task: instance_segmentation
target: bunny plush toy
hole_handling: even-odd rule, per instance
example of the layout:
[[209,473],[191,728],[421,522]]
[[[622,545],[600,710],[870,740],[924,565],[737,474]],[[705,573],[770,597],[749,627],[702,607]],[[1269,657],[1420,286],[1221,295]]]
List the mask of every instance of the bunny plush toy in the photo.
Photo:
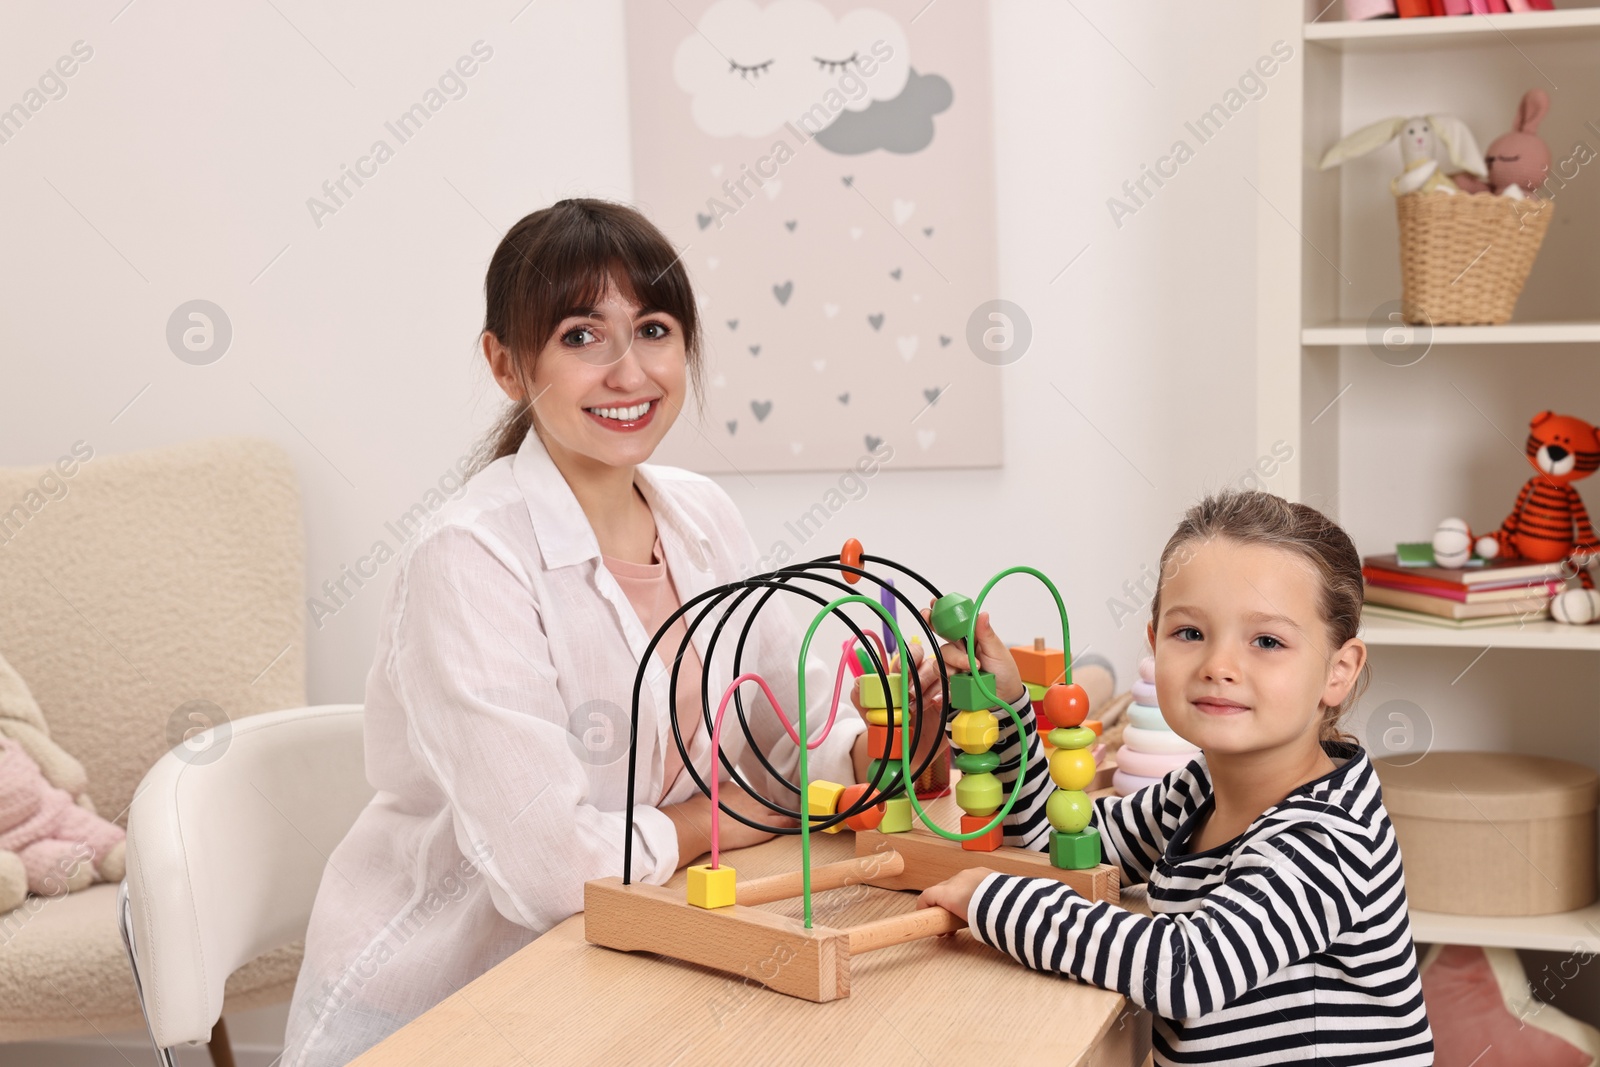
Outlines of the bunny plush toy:
[[1539,186],[1545,181],[1551,161],[1551,150],[1538,135],[1538,129],[1550,107],[1549,95],[1542,89],[1534,88],[1525,93],[1520,104],[1514,128],[1498,137],[1489,145],[1485,156],[1487,182],[1469,173],[1459,173],[1451,176],[1460,188],[1468,192],[1488,192],[1520,199],[1530,194],[1537,197]]
[[1386,118],[1350,134],[1327,151],[1318,168],[1325,170],[1351,159],[1374,151],[1395,139],[1399,140],[1403,171],[1391,181],[1391,190],[1396,197],[1414,193],[1439,192],[1453,194],[1461,191],[1456,182],[1443,171],[1438,158],[1440,147],[1444,149],[1454,167],[1467,174],[1487,176],[1477,145],[1469,129],[1460,120],[1447,115]]

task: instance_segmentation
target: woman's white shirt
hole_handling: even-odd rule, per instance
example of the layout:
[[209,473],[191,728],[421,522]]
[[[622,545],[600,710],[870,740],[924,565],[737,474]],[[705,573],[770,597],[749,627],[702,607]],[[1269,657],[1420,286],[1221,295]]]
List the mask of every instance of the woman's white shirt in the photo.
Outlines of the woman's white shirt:
[[[581,908],[584,881],[622,873],[632,688],[650,637],[602,559],[595,535],[572,492],[534,432],[517,452],[487,465],[404,546],[385,606],[365,701],[366,771],[376,794],[328,861],[315,903],[286,1034],[284,1067],[344,1063]],[[734,504],[714,481],[679,468],[642,464],[635,477],[655,520],[669,574],[682,601],[755,572],[758,552]],[[676,830],[670,818],[648,802],[663,789],[666,747],[673,743],[667,699],[671,671],[653,653],[640,699],[632,862],[634,880],[664,884],[678,867]],[[759,614],[740,667],[761,672],[793,719],[801,633],[788,595],[777,594]],[[740,690],[757,744],[780,774],[795,780],[799,754],[756,686]],[[854,781],[850,749],[866,725],[846,703],[831,734],[807,758],[812,780]],[[692,635],[706,671],[713,708],[733,674],[733,652],[747,611],[739,610],[707,656],[714,616]],[[729,706],[722,750],[758,792],[788,807],[797,807],[796,793],[774,781],[751,752]],[[831,668],[813,655],[807,666],[808,729],[821,729],[832,694]],[[703,779],[710,767],[710,733],[701,725],[688,751]],[[663,803],[678,804],[698,791],[686,773]]]

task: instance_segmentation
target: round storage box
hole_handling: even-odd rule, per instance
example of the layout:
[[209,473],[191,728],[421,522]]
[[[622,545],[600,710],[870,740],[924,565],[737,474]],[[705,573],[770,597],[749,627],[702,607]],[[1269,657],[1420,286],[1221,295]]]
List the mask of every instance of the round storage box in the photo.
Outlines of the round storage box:
[[1495,916],[1540,915],[1574,910],[1592,904],[1597,898],[1596,807],[1600,797],[1600,774],[1585,765],[1545,757],[1485,752],[1431,752],[1412,763],[1407,757],[1373,760],[1400,844],[1409,904],[1413,909],[1455,914]]

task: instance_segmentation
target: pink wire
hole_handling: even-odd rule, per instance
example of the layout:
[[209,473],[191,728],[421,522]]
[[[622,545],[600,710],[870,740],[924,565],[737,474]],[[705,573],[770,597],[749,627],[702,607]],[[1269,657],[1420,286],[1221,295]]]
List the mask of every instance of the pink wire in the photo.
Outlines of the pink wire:
[[[798,746],[801,742],[796,726],[791,723],[765,679],[755,672],[746,672],[733,679],[721,698],[713,721],[710,799],[712,804],[711,821],[711,869],[719,868],[720,836],[719,776],[716,765],[720,747],[720,730],[728,703],[739,686],[747,681],[754,681],[762,690],[791,740]],[[854,659],[854,637],[845,641],[836,674],[835,683],[828,717],[822,729],[806,743],[807,750],[814,749],[825,741],[836,721],[848,659]],[[872,639],[877,640],[881,651],[884,646],[875,634],[868,634]],[[807,798],[802,797],[800,807],[805,812]]]

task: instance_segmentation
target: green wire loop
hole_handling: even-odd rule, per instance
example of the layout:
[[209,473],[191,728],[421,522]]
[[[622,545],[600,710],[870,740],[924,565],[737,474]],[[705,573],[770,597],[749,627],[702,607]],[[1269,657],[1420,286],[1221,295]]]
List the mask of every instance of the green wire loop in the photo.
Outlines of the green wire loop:
[[[1002,823],[1021,794],[1026,772],[1026,761],[1020,761],[1017,776],[1008,798],[983,829],[965,833],[947,830],[934,822],[920,805],[912,778],[911,756],[913,749],[907,666],[915,667],[896,619],[876,600],[856,593],[836,599],[818,611],[806,631],[798,659],[799,770],[801,797],[801,831],[804,928],[812,929],[812,900],[809,838],[810,834],[807,707],[805,689],[807,655],[814,635],[823,620],[840,607],[854,603],[864,604],[878,613],[892,630],[901,654],[900,691],[902,746],[902,785],[913,808],[927,828],[947,840],[962,842],[983,836]],[[970,664],[977,665],[975,628],[983,600],[998,581],[1014,573],[1027,573],[1039,579],[1052,594],[1061,620],[1065,658],[1065,683],[1071,684],[1070,634],[1066,609],[1057,587],[1041,571],[1025,566],[1016,566],[1000,572],[988,581],[975,601],[965,640]],[[1025,730],[1019,713],[974,671],[972,675],[981,695],[1008,712],[1020,738]],[[891,694],[889,718],[892,726],[894,701]],[[936,728],[943,734],[942,717]]]

